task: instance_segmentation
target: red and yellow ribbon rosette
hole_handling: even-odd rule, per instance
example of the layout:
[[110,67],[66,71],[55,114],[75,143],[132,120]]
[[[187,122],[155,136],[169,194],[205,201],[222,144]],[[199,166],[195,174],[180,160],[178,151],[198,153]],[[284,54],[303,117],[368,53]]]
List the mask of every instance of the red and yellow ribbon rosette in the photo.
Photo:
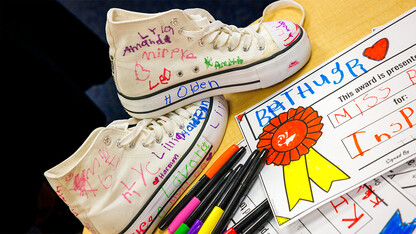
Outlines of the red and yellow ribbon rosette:
[[266,161],[267,165],[283,166],[284,180],[289,208],[290,211],[297,205],[300,200],[304,200],[313,202],[313,198],[310,181],[312,180],[315,184],[325,191],[329,191],[333,182],[350,178],[350,177],[312,148],[316,143],[322,134],[321,130],[324,125],[321,123],[322,117],[310,107],[299,107],[296,109],[291,109],[286,112],[282,113],[270,120],[269,124],[264,127],[262,132],[259,136],[259,140],[257,147],[260,151],[264,148],[270,149]]

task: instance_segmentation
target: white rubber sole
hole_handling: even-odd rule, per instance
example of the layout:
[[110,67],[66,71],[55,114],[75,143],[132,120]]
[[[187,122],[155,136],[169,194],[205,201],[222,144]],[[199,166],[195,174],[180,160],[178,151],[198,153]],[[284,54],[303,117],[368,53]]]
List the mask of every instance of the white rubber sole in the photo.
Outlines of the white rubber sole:
[[122,104],[127,112],[132,116],[136,118],[149,118],[159,116],[175,110],[188,104],[208,97],[230,93],[235,93],[269,87],[286,79],[298,71],[308,62],[311,52],[311,47],[309,39],[304,29],[301,28],[302,33],[299,39],[287,48],[266,59],[254,63],[228,70],[218,74],[200,77],[169,87],[168,89],[153,93],[149,96],[135,97],[128,97],[120,93],[118,95]]

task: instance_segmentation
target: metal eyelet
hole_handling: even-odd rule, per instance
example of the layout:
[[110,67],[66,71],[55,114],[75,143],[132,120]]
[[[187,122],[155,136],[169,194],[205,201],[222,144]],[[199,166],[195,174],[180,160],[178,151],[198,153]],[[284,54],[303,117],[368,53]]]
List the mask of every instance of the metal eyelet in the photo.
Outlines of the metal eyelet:
[[162,141],[162,139],[157,139],[154,141],[158,144],[160,144]]
[[172,133],[168,133],[168,137],[173,137],[174,135],[173,131]]
[[105,137],[104,140],[103,139],[105,145],[108,146],[111,144],[111,140],[110,137]]
[[195,73],[198,73],[200,70],[198,66],[195,66],[193,69],[194,74]]
[[265,46],[261,47],[258,47],[258,50],[261,51],[265,49]]
[[178,23],[179,23],[177,18],[173,18],[170,22],[171,25],[174,26],[178,25]]
[[193,40],[193,38],[192,37],[188,37],[188,41],[192,42]]
[[184,75],[182,71],[178,71],[176,75],[179,77],[182,77]]
[[215,50],[219,49],[219,47],[217,47],[217,46],[213,44],[212,48]]
[[243,51],[245,52],[249,51],[249,48],[243,47]]
[[118,148],[122,148],[123,146],[122,147],[120,143],[121,139],[117,139],[116,144]]
[[129,143],[128,145],[130,149],[136,148],[135,147],[136,144],[134,143]]
[[181,35],[182,35],[184,30],[186,29],[183,27],[177,32]]
[[148,148],[150,146],[148,145],[143,142],[142,141],[142,145],[144,148]]
[[180,125],[179,126],[180,129],[184,129],[185,127],[186,126],[182,124]]
[[200,46],[202,47],[206,45],[201,41],[203,40],[200,40],[198,41]]
[[231,52],[235,50],[236,49],[230,49],[232,48],[228,47],[228,51]]

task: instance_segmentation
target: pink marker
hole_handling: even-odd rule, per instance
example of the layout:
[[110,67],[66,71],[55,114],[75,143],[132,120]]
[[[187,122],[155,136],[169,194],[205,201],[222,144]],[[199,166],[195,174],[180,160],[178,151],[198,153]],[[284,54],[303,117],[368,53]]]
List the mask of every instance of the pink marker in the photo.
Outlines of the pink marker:
[[[231,149],[237,147],[230,147],[224,154],[220,156],[220,158],[215,161],[214,165],[210,167],[210,168],[205,174],[208,178],[211,173],[211,179],[198,191],[196,195],[194,195],[190,202],[180,212],[170,224],[168,228],[168,232],[172,234],[176,231],[179,227],[190,215],[212,189],[212,188],[216,186],[217,182],[220,181],[229,170],[236,161],[238,159],[245,153],[245,147],[241,147],[235,151]],[[226,156],[229,155],[228,150],[231,154],[232,151],[236,152],[231,156]]]
[[171,234],[173,234],[178,228],[189,216],[195,209],[199,204],[201,202],[197,197],[193,197],[191,200],[181,211],[175,218],[169,226],[168,228],[168,232]]

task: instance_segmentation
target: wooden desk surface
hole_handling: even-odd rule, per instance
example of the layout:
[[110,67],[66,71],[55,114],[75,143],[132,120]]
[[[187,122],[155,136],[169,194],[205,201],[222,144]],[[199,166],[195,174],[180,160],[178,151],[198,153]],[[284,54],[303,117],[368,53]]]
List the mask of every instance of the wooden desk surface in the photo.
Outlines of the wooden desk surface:
[[[217,152],[214,156],[207,168],[232,144],[238,143],[243,137],[234,118],[234,116],[242,112],[280,89],[330,58],[362,38],[372,32],[372,28],[384,25],[405,12],[416,6],[416,0],[392,0],[388,1],[368,0],[295,0],[305,8],[306,16],[305,21],[303,26],[310,38],[312,49],[312,54],[309,62],[297,73],[283,82],[269,88],[241,93],[229,94],[224,95],[228,102],[229,108],[229,113],[228,124],[224,138]],[[294,8],[288,8],[278,9],[266,17],[265,21],[278,20],[288,20],[298,23],[301,17],[300,11]],[[163,234],[167,234],[167,231],[156,230],[154,233]],[[89,233],[85,228],[83,233]]]

